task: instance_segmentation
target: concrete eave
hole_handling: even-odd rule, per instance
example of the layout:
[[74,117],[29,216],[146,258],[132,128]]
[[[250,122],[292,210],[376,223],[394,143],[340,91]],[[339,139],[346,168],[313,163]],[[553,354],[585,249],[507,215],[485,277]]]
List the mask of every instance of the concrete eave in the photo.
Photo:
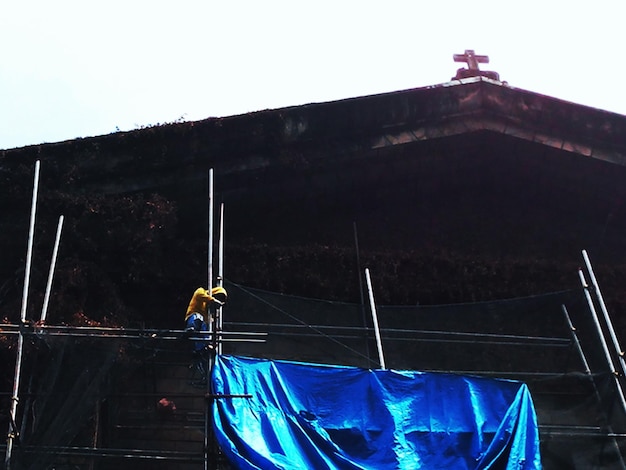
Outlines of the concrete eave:
[[481,131],[495,132],[565,151],[621,165],[626,165],[626,116],[581,105],[512,87],[505,83],[482,77],[471,77],[428,87],[338,101],[277,110],[284,124],[282,131],[285,145],[290,145],[335,137],[337,141],[353,141],[352,136],[360,138],[362,146],[374,149]]
[[223,178],[247,175],[251,178],[268,171],[288,169],[291,173],[312,172],[316,168],[331,172],[343,164],[351,165],[355,159],[363,162],[383,151],[394,152],[394,147],[454,139],[454,145],[463,145],[481,134],[490,133],[512,139],[512,147],[521,140],[561,152],[626,166],[626,116],[572,103],[521,89],[484,77],[472,77],[431,86],[329,102],[267,110],[241,115],[168,125],[90,138],[2,151],[2,165],[38,159],[64,161],[77,166],[83,186],[104,192],[134,191],[205,179],[206,168],[213,168]]

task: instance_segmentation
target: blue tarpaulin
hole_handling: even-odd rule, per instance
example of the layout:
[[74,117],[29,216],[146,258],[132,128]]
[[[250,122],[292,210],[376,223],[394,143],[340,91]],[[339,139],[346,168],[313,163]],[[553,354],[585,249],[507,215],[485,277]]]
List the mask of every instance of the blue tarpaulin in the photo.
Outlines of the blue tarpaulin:
[[528,387],[521,382],[447,374],[389,370],[368,370],[359,368],[224,356],[218,356],[212,372],[213,393],[218,396],[213,403],[213,425],[219,445],[233,467],[240,470],[257,469],[370,469],[374,470],[395,469],[411,470],[424,469],[541,469],[537,420]]

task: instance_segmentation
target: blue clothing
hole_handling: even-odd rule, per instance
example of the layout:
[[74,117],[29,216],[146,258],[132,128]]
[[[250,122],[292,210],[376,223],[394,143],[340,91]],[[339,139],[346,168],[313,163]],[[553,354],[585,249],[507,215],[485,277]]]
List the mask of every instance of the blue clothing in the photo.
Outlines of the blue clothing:
[[[208,326],[201,314],[196,312],[187,317],[185,324],[185,331],[209,331]],[[204,349],[208,344],[208,336],[206,341],[194,341],[194,351],[200,351]]]

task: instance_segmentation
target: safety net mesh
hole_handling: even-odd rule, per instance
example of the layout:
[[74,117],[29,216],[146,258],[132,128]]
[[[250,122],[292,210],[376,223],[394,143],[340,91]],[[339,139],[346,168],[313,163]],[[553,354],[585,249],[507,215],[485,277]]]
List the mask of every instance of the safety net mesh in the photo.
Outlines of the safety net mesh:
[[[527,383],[537,414],[543,467],[547,469],[623,469],[626,446],[626,423],[623,404],[617,386],[623,379],[612,372],[608,359],[617,362],[614,352],[608,358],[583,291],[566,291],[524,298],[477,303],[435,306],[376,306],[380,343],[369,306],[289,296],[225,282],[230,300],[223,310],[222,353],[226,355],[352,366],[379,369],[382,356],[388,369],[417,370],[514,379]],[[169,330],[86,327],[23,327],[24,347],[15,435],[12,441],[11,469],[201,469],[207,459],[211,468],[230,468],[213,443],[206,386],[192,354],[192,340],[182,332],[182,319]],[[1,325],[5,348],[3,355],[11,376],[20,326]],[[13,382],[5,379],[1,396],[0,426],[12,431],[9,420]]]

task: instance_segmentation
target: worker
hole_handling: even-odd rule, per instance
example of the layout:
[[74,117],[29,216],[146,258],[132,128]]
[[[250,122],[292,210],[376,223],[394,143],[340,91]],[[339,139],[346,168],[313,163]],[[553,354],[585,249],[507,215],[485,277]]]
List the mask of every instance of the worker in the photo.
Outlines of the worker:
[[[227,299],[227,292],[223,287],[219,286],[213,288],[209,291],[202,287],[196,289],[189,303],[185,317],[185,332],[202,331],[208,331],[208,326],[212,319],[212,314],[216,308],[224,305]],[[196,342],[195,350],[199,350],[205,347],[203,342]]]
[[[185,317],[185,332],[188,334],[198,331],[209,331],[208,326],[212,320],[212,316],[216,309],[224,305],[227,299],[227,292],[223,287],[219,286],[211,289],[210,291],[201,287],[196,289],[189,303]],[[192,379],[191,384],[198,387],[202,387],[206,386],[208,370],[208,353],[211,348],[210,344],[206,341],[194,341],[193,362],[191,366],[192,370]]]

